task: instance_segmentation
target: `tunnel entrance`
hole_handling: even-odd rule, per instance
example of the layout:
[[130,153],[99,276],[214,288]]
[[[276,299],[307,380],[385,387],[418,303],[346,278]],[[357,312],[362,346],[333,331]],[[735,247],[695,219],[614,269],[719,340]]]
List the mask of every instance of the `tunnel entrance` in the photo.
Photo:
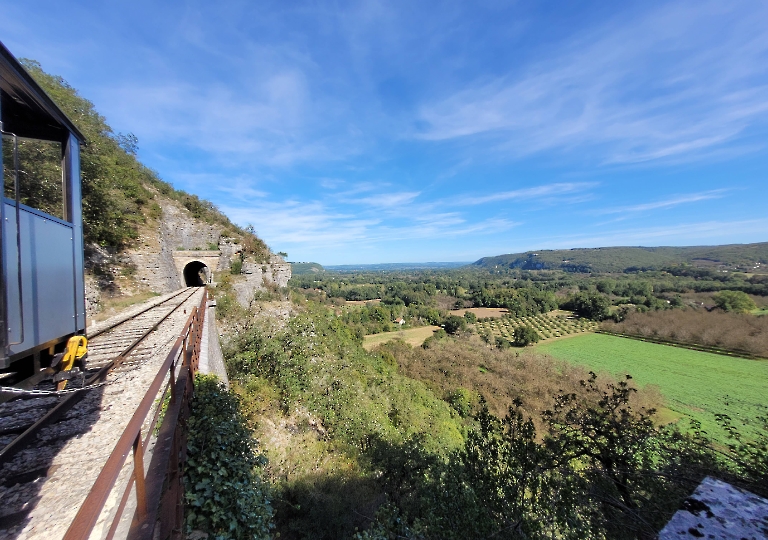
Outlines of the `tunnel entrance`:
[[184,282],[186,286],[203,286],[209,281],[209,269],[205,264],[199,261],[192,261],[185,266],[183,272]]

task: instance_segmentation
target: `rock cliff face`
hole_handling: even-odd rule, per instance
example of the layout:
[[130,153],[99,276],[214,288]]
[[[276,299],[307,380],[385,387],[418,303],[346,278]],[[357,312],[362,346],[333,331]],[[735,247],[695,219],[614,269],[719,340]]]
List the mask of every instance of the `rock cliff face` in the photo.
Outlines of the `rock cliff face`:
[[[223,227],[205,222],[195,218],[183,207],[174,201],[164,199],[161,203],[162,213],[159,219],[140,228],[138,240],[133,246],[120,253],[110,253],[96,246],[89,246],[86,252],[86,309],[89,316],[99,312],[102,296],[130,295],[140,291],[149,291],[161,294],[170,292],[184,286],[183,268],[197,252],[205,253],[204,262],[213,271],[229,271],[233,261],[239,260],[243,247],[232,239],[222,237]],[[278,256],[273,254],[270,261],[264,264],[250,262],[246,260],[243,264],[242,275],[235,277],[235,289],[246,306],[253,298],[255,291],[264,289],[273,284],[279,287],[285,287],[291,275],[291,266]],[[218,252],[217,264],[212,262],[210,254]]]
[[238,276],[233,284],[238,302],[244,307],[248,307],[253,300],[254,296],[257,291],[265,291],[277,287],[286,287],[291,275],[291,265],[283,260],[279,255],[272,255],[268,264],[251,263],[247,262],[243,264],[242,274]]

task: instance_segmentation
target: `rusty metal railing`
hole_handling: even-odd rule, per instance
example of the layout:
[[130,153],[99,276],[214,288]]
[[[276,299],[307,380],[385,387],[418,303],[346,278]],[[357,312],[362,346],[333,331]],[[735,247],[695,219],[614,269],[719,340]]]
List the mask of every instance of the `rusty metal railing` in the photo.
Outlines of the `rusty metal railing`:
[[[183,503],[182,465],[186,457],[186,423],[193,391],[193,381],[198,365],[203,326],[208,296],[205,289],[200,306],[193,309],[182,331],[124,431],[66,533],[63,540],[83,540],[89,537],[95,526],[113,489],[129,453],[133,453],[133,472],[123,492],[106,536],[107,540],[113,539],[121,522],[134,485],[136,509],[128,533],[128,539],[142,540],[156,538],[161,540],[183,538]],[[159,420],[160,424],[146,475],[144,456]],[[142,439],[142,428],[159,394],[161,395],[146,433]]]

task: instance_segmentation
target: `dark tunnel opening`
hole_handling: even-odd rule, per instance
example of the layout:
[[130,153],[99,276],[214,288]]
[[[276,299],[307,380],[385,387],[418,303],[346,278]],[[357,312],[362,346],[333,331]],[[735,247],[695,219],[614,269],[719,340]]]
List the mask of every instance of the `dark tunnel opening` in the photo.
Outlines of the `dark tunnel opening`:
[[185,266],[183,272],[184,281],[186,286],[204,286],[208,280],[208,269],[206,265],[199,261],[192,261]]

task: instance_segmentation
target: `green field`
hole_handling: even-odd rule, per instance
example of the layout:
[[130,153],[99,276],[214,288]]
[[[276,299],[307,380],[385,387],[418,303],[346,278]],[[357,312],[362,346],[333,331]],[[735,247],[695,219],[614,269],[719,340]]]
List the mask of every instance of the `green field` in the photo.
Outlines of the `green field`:
[[[720,442],[726,442],[725,432],[716,424],[715,413],[726,413],[734,419],[744,419],[749,421],[768,412],[765,401],[768,394],[768,361],[735,358],[606,335],[588,334],[561,341],[548,342],[537,346],[536,350],[573,363],[585,366],[596,371],[604,371],[619,376],[630,373],[640,386],[650,384],[657,385],[666,399],[666,406],[673,411],[699,420],[704,428],[712,438]],[[747,434],[751,429],[743,429]]]

